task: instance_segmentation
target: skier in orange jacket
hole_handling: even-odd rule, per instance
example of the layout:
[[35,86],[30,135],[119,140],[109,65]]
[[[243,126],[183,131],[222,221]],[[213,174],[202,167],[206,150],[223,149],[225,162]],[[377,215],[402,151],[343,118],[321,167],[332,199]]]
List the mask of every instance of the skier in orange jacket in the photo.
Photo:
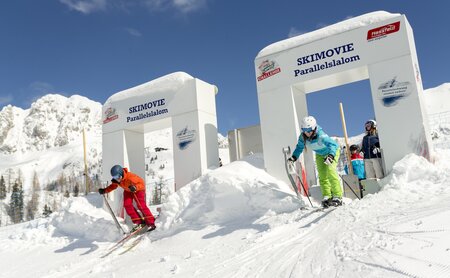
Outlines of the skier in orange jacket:
[[[112,183],[106,188],[101,188],[98,190],[100,194],[108,193],[114,190],[119,186],[124,189],[124,207],[127,213],[131,218],[132,222],[136,225],[132,228],[131,232],[135,231],[144,227],[145,225],[148,226],[148,231],[154,230],[156,227],[154,223],[155,219],[146,204],[145,184],[142,178],[119,165],[116,165],[111,168]],[[143,215],[141,216],[133,205],[133,200],[135,200],[138,208]]]

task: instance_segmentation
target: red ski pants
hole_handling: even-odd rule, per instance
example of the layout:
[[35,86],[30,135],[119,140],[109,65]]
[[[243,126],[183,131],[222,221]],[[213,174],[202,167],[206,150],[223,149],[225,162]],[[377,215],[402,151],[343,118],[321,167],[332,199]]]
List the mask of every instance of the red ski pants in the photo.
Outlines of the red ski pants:
[[[142,219],[147,225],[153,225],[155,220],[154,217],[149,209],[146,204],[146,198],[145,191],[137,191],[133,193],[128,191],[124,191],[124,207],[128,215],[130,216],[133,223],[138,224],[142,223]],[[133,205],[133,201],[135,201],[138,209],[142,214],[142,218],[138,211]]]

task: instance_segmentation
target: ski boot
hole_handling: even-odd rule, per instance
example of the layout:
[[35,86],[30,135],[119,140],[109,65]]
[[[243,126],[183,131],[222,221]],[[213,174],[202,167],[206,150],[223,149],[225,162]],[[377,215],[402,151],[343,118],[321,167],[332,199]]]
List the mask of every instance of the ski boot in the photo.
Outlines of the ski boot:
[[331,197],[327,196],[325,196],[322,201],[321,204],[323,208],[328,208],[331,204],[331,199],[332,201]]
[[133,233],[145,227],[147,225],[143,224],[136,224],[130,231],[130,233]]
[[335,207],[343,205],[342,204],[342,198],[340,197],[333,197],[330,201],[330,206],[335,206]]
[[150,232],[156,229],[156,226],[153,224],[151,224],[146,227],[148,227],[147,232]]

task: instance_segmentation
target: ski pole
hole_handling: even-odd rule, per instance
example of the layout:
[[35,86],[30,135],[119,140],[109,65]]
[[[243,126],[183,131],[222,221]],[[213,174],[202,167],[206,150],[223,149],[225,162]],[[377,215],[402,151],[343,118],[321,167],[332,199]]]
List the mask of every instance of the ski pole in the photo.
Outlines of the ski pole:
[[145,216],[143,209],[142,211],[142,207],[135,193],[136,192],[132,192],[133,197],[136,202],[137,205],[139,210],[140,210],[140,211],[142,215],[143,213],[144,217],[141,216],[141,220],[144,221],[145,221],[146,216]]
[[119,232],[123,232],[121,233],[126,234],[126,232],[125,232],[120,224],[117,219],[114,213],[111,208],[109,203],[105,195],[106,194],[102,194],[102,195],[104,198],[104,200],[110,213],[113,218],[116,225],[119,230]]
[[351,187],[345,180],[346,179],[343,179],[341,175],[340,176],[342,180],[348,187],[358,199],[359,201],[360,199],[360,198],[356,193]]

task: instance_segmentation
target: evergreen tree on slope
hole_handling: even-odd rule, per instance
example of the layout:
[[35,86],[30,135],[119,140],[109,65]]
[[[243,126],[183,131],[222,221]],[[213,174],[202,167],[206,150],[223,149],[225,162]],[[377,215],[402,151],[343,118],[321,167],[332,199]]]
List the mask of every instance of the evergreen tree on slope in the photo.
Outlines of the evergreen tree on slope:
[[23,191],[21,183],[18,181],[16,181],[13,186],[11,196],[9,207],[9,214],[13,223],[18,223],[23,221],[24,219],[24,208],[23,195]]

